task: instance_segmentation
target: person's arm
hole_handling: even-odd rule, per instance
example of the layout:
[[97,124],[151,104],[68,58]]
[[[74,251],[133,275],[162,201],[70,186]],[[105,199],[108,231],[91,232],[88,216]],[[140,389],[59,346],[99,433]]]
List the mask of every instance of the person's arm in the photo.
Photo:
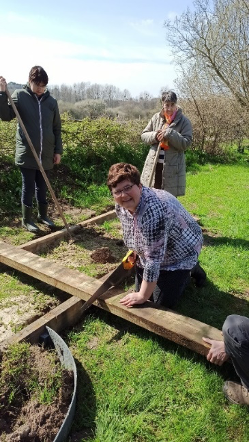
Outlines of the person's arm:
[[[6,92],[7,85],[4,77],[0,76],[0,118],[4,121],[8,121],[12,120],[16,116],[11,104],[8,103],[8,98]],[[17,100],[16,90],[12,96],[13,100],[17,106]]]
[[[63,152],[61,134],[61,122],[58,105],[56,101],[55,111],[54,112],[53,130],[55,137],[55,147],[54,152],[55,156],[58,154],[61,156],[62,152]],[[54,163],[57,164],[59,164],[55,162],[55,157],[54,158]],[[58,156],[56,157],[58,160]],[[60,163],[60,158],[59,161]]]
[[157,130],[155,130],[155,116],[153,116],[150,120],[147,125],[142,132],[141,137],[141,138],[143,142],[150,145],[157,144],[159,141],[157,137],[159,131]]
[[131,307],[137,304],[142,304],[146,302],[150,297],[154,290],[156,286],[157,282],[147,282],[143,279],[141,286],[140,291],[127,294],[125,297],[120,300],[120,303],[127,307]]
[[172,128],[168,127],[165,131],[160,133],[158,137],[160,139],[167,142],[168,144],[176,149],[181,152],[183,152],[191,145],[192,141],[192,126],[189,120],[185,117],[184,118],[184,119],[180,132]]
[[226,361],[229,359],[229,355],[225,352],[225,346],[224,341],[220,341],[202,337],[203,341],[210,345],[211,345],[211,347],[207,355],[207,360],[215,364],[220,366]]
[[166,217],[165,210],[156,199],[155,202],[151,203],[144,215],[140,226],[141,232],[141,237],[144,243],[140,245],[143,252],[143,260],[145,264],[142,283],[139,292],[128,293],[120,302],[126,306],[131,307],[136,304],[143,304],[150,298],[156,286],[160,271],[160,265],[163,260],[164,259],[167,247],[168,233],[172,220],[170,216]]

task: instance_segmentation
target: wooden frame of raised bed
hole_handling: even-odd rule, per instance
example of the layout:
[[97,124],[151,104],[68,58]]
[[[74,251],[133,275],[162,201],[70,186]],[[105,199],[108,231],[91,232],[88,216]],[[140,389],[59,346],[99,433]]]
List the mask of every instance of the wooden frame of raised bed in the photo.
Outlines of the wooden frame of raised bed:
[[[11,343],[26,340],[32,343],[38,342],[40,336],[45,330],[45,325],[58,332],[70,327],[77,323],[81,316],[81,307],[99,287],[103,281],[92,278],[78,271],[63,267],[58,264],[36,255],[49,246],[54,246],[68,236],[68,230],[64,229],[31,241],[19,247],[12,246],[0,241],[0,262],[8,266],[73,295],[69,299],[17,333],[8,341]],[[173,311],[158,307],[152,303],[148,302],[139,307],[127,308],[119,303],[122,294],[116,288],[112,288],[93,304],[141,327],[195,351],[203,355],[207,355],[208,347],[202,340],[203,336],[221,340],[221,331],[211,326]],[[97,217],[92,218],[69,228],[72,234],[76,234],[85,226],[102,223],[106,220],[110,220],[116,217],[115,211],[110,211]]]

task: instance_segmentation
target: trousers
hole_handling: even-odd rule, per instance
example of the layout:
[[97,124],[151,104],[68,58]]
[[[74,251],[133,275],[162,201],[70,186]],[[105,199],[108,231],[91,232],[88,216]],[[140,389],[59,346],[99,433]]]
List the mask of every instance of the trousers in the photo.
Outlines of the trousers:
[[222,330],[224,339],[225,349],[226,353],[230,356],[234,367],[237,374],[240,378],[243,386],[249,390],[249,318],[242,316],[233,314],[228,316],[225,321]]
[[[21,201],[25,206],[32,207],[32,205],[34,194],[37,201],[38,202],[43,204],[47,204],[46,195],[47,190],[47,186],[42,174],[39,170],[20,167],[22,178],[22,190]],[[48,172],[46,170],[46,175]]]
[[[159,304],[168,308],[172,308],[178,303],[185,288],[190,281],[190,270],[181,270],[171,271],[161,270],[159,276],[156,287],[153,293],[150,298],[152,302]],[[143,269],[137,266],[136,267],[135,280],[135,284],[136,292],[139,292],[143,278]]]

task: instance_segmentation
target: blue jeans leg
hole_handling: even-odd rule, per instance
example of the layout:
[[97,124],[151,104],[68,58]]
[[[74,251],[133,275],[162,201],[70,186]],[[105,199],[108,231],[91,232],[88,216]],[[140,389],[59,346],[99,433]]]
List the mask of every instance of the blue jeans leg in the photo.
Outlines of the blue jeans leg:
[[23,204],[27,206],[32,207],[33,200],[34,194],[37,201],[43,204],[47,204],[46,195],[47,190],[47,186],[42,174],[39,170],[31,169],[20,167],[22,178],[22,193],[21,200]]
[[224,340],[226,353],[230,356],[236,372],[240,378],[243,385],[249,390],[249,318],[243,316],[237,315],[231,315],[226,318],[222,329]]

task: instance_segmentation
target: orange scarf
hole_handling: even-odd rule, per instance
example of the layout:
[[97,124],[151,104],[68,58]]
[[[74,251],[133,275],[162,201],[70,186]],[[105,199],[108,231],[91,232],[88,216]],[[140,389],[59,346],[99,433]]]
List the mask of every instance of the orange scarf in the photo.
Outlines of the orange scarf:
[[[171,123],[174,119],[176,115],[177,111],[177,108],[174,113],[170,116],[171,115],[166,114],[166,112],[164,112],[164,116],[166,121],[162,128],[163,130],[168,128]],[[164,150],[168,150],[169,148],[169,147],[166,141],[161,141],[159,146]]]

